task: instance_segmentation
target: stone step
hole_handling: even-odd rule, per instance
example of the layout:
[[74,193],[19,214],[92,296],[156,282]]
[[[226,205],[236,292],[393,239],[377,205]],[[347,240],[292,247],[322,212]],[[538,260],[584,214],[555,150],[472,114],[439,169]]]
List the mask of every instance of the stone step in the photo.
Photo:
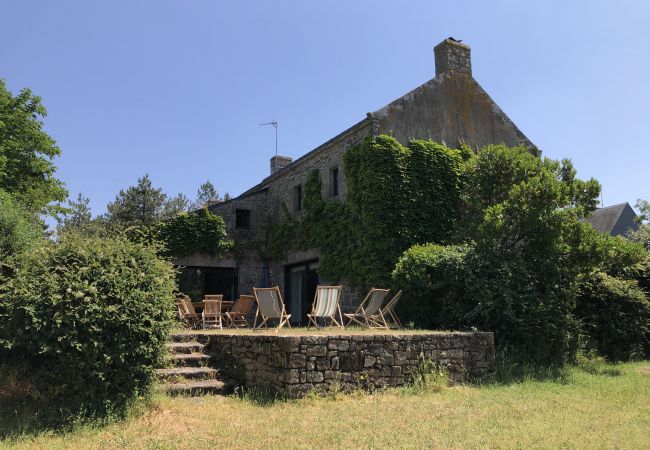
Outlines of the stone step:
[[205,346],[203,344],[196,342],[174,342],[172,343],[168,343],[165,345],[167,349],[170,353],[177,354],[185,354],[201,352]]
[[209,361],[210,357],[202,353],[190,353],[188,354],[176,354],[172,355],[170,359],[173,366],[178,367],[198,367],[206,365]]
[[196,381],[184,383],[172,383],[164,384],[160,387],[170,395],[198,396],[208,394],[219,394],[224,395],[232,393],[234,386],[232,383],[214,379],[215,380],[210,380]]
[[207,342],[208,338],[209,337],[204,334],[189,331],[185,332],[173,333],[170,337],[171,342],[191,342],[193,341],[203,343]]
[[178,367],[174,368],[157,369],[156,373],[159,379],[163,381],[177,381],[181,379],[203,380],[214,379],[217,373],[217,370],[206,367]]

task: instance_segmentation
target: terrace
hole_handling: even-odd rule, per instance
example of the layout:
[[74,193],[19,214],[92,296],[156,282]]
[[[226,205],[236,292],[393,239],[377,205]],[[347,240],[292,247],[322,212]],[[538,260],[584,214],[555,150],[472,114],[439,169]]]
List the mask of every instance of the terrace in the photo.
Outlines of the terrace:
[[392,387],[407,384],[412,374],[426,364],[434,363],[447,372],[451,384],[486,375],[494,368],[494,333],[417,330],[365,330],[357,328],[345,329],[334,328],[322,329],[293,328],[278,331],[226,330],[182,331],[173,334],[171,347],[184,353],[177,359],[187,361],[189,355],[196,354],[196,361],[203,361],[222,378],[234,380],[235,384],[249,388],[267,389],[291,397],[301,397],[311,391],[324,392],[335,390],[349,391],[361,389],[372,390],[378,387]]

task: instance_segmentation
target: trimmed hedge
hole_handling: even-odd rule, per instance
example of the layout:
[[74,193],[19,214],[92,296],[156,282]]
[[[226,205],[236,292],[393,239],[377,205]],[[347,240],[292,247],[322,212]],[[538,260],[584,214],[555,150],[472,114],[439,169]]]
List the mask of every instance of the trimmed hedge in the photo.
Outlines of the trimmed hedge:
[[154,378],[154,368],[161,364],[165,341],[173,322],[174,302],[174,271],[171,265],[158,257],[153,247],[131,243],[125,237],[93,238],[76,234],[63,234],[56,243],[48,242],[26,253],[22,262],[0,292],[0,350],[7,361],[17,366],[27,366],[30,381],[37,391],[43,419],[48,425],[58,425],[80,420],[123,416],[135,400],[148,394]]

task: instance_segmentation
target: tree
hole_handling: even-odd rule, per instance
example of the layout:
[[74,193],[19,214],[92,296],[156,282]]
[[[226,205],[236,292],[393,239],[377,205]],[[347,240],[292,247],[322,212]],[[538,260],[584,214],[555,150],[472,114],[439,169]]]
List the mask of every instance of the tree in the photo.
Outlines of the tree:
[[454,235],[460,246],[434,246],[413,247],[405,253],[395,269],[394,277],[411,303],[421,303],[431,314],[410,315],[417,325],[450,328],[476,328],[494,331],[497,345],[538,362],[563,363],[576,351],[579,324],[574,315],[577,292],[581,275],[589,273],[597,266],[599,257],[597,233],[587,224],[578,221],[597,204],[600,185],[594,180],[583,181],[576,178],[575,170],[569,161],[555,161],[530,154],[526,148],[498,145],[483,148],[464,163],[461,175],[462,184],[459,217]]
[[89,199],[81,194],[83,193],[79,193],[76,200],[69,200],[67,211],[62,214],[62,217],[59,221],[59,227],[64,229],[77,228],[77,229],[82,228],[90,224],[92,220],[91,211],[89,207]]
[[15,198],[28,212],[38,214],[43,213],[54,215],[59,211],[58,206],[51,203],[64,201],[68,195],[63,183],[54,176],[56,168],[51,159],[60,155],[60,150],[53,139],[42,129],[43,123],[40,119],[47,115],[46,109],[41,103],[40,97],[33,95],[30,89],[23,89],[15,98],[6,88],[4,80],[0,80],[0,187]]
[[163,216],[164,209],[167,199],[166,195],[161,188],[154,188],[148,174],[138,179],[138,186],[131,186],[125,191],[121,189],[114,202],[107,204],[107,220],[109,224],[126,226],[135,225],[149,225],[157,223]]
[[197,195],[196,199],[192,204],[191,209],[199,209],[209,205],[215,203],[223,201],[220,197],[216,189],[212,183],[208,180],[202,184],[197,191]]
[[639,215],[637,219],[640,224],[647,224],[650,220],[650,202],[642,199],[637,199],[635,206],[639,211]]
[[172,198],[165,202],[162,213],[162,219],[167,219],[175,217],[184,212],[188,211],[190,204],[189,200],[184,194],[180,193],[177,196]]
[[639,216],[636,218],[639,224],[639,228],[635,231],[631,232],[629,236],[631,240],[641,243],[645,246],[646,250],[650,251],[650,202],[640,199],[638,199],[635,205],[639,211]]

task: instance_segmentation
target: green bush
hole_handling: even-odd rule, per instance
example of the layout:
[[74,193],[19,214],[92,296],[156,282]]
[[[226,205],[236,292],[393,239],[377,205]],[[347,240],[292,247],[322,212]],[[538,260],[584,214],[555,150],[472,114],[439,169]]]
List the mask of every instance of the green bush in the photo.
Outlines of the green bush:
[[25,213],[15,203],[10,195],[0,189],[0,271],[17,255],[27,250],[28,248],[44,239],[43,230],[35,221],[35,220]]
[[468,326],[462,318],[464,311],[468,309],[462,302],[467,299],[465,281],[468,276],[467,255],[470,250],[470,246],[444,246],[433,244],[412,246],[399,260],[393,273],[394,283],[402,288],[404,298],[400,304],[400,316],[407,322],[412,322],[418,327],[430,329],[454,329],[463,328]]
[[650,337],[650,302],[635,280],[626,280],[613,277],[600,272],[589,277],[581,286],[576,305],[576,315],[582,324],[582,329],[587,339],[587,347],[596,351],[610,361],[619,361],[646,357],[650,357],[648,337]]
[[393,273],[395,284],[404,290],[402,311],[405,320],[413,321],[416,327],[444,329],[477,329],[495,332],[495,343],[500,350],[507,349],[513,354],[527,355],[533,363],[562,363],[575,348],[576,326],[572,316],[573,304],[570,297],[560,284],[551,290],[536,277],[521,254],[516,252],[504,253],[486,252],[472,246],[442,246],[430,244],[412,247],[400,259]]
[[14,275],[0,291],[0,344],[5,360],[17,366],[26,366],[41,405],[40,409],[47,424],[58,425],[80,419],[93,419],[122,416],[136,399],[148,393],[154,379],[154,368],[162,362],[165,339],[172,325],[174,305],[174,271],[172,266],[158,257],[153,247],[133,243],[122,237],[94,238],[71,233],[60,236],[58,242],[48,242],[26,252]]

